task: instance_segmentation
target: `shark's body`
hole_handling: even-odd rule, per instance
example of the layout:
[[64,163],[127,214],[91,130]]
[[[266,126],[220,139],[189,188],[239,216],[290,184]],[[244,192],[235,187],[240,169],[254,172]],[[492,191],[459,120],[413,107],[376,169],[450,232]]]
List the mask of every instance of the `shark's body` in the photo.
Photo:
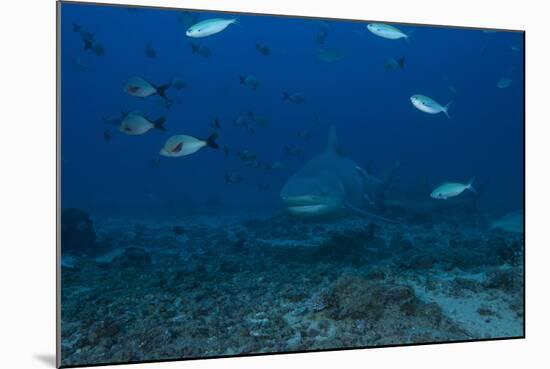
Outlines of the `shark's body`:
[[340,147],[333,128],[331,128],[327,148],[321,153],[309,161],[301,170],[291,177],[283,187],[280,194],[287,209],[293,214],[301,216],[318,216],[336,213],[346,209],[355,211],[365,215],[384,220],[389,220],[361,209],[363,205],[375,203],[380,206],[382,201],[383,193],[392,177],[396,168],[392,170],[386,181],[379,179],[367,173],[357,164],[352,160],[341,155]]

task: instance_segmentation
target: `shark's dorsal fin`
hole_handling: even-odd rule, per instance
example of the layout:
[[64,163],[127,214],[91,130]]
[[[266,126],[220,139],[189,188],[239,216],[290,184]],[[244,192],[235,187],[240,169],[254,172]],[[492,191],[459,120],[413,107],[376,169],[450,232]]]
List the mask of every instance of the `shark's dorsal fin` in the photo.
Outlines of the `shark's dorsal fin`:
[[340,143],[336,135],[335,129],[334,126],[331,126],[329,132],[327,144],[327,151],[336,153],[338,155],[342,155],[342,151]]

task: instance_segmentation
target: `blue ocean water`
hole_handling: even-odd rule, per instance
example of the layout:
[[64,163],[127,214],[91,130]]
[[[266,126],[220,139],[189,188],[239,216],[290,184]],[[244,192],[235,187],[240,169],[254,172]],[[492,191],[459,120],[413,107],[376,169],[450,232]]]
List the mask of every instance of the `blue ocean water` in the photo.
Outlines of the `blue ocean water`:
[[[249,342],[225,348],[222,343],[212,343],[210,352],[199,338],[192,344],[174,332],[173,341],[148,342],[148,353],[124,346],[135,336],[121,310],[98,309],[110,318],[83,318],[73,305],[77,288],[98,289],[97,295],[86,298],[100,305],[109,277],[120,278],[116,267],[112,275],[100,268],[75,265],[101,253],[78,252],[78,245],[63,253],[69,275],[64,282],[64,364],[148,360],[484,338],[521,335],[523,290],[511,282],[503,287],[493,280],[495,268],[512,265],[515,281],[522,276],[522,232],[495,232],[490,223],[511,211],[524,209],[524,33],[403,24],[393,25],[408,36],[394,41],[376,35],[367,29],[368,22],[61,3],[60,36],[61,115],[61,207],[84,209],[76,218],[88,219],[75,226],[78,231],[95,222],[93,239],[80,239],[77,233],[68,243],[104,243],[100,251],[112,254],[109,261],[130,253],[128,260],[153,260],[153,265],[162,265],[164,256],[150,251],[174,242],[181,253],[181,234],[164,224],[185,216],[210,217],[236,213],[243,220],[259,214],[275,217],[271,224],[245,224],[248,239],[273,231],[272,238],[284,239],[278,232],[292,225],[296,233],[284,240],[293,243],[302,233],[315,240],[320,229],[332,232],[350,219],[363,223],[355,213],[313,224],[285,214],[279,191],[293,174],[325,149],[331,126],[335,131],[345,156],[380,178],[386,169],[400,163],[385,199],[388,208],[369,211],[401,222],[403,226],[381,224],[375,227],[389,246],[408,242],[433,246],[446,237],[450,267],[430,249],[429,254],[385,252],[376,257],[423,259],[413,267],[398,259],[389,276],[401,273],[400,268],[414,274],[428,258],[441,279],[464,278],[478,287],[459,286],[465,290],[501,288],[518,302],[515,307],[494,312],[501,320],[485,332],[450,329],[452,318],[443,304],[440,331],[434,335],[398,337],[387,332],[382,338],[357,333],[369,330],[374,319],[317,301],[315,291],[325,288],[345,301],[356,297],[339,293],[342,282],[358,289],[386,288],[341,276],[349,272],[348,258],[310,278],[325,281],[303,287],[312,296],[286,298],[317,313],[332,311],[327,322],[353,319],[357,341],[323,341],[322,326],[286,332],[291,328],[278,328],[282,335],[269,344],[260,343],[265,333],[247,328]],[[448,204],[475,197],[475,217],[461,209],[445,212],[445,201],[429,198],[433,189],[446,182],[466,183],[473,177],[478,194],[467,190]],[[217,131],[218,150],[207,147],[185,157],[162,157],[159,152],[171,135],[188,135],[203,139]],[[120,119],[135,111],[152,121],[165,117],[165,130],[152,129],[136,136],[120,132]],[[212,18],[237,19],[218,34],[203,38],[186,37],[186,31],[193,23]],[[140,77],[156,86],[170,84],[165,98],[155,95],[139,98],[128,94],[123,87],[131,77]],[[426,95],[444,106],[452,102],[446,113],[428,114],[412,105],[411,95]],[[223,226],[208,228],[222,243],[240,247],[240,234],[216,234]],[[220,267],[222,279],[227,273],[236,277],[226,259],[206,262]],[[242,83],[239,76],[252,76],[260,82],[256,90]],[[354,236],[354,241],[376,239],[373,225],[367,233]],[[364,265],[351,257],[353,268],[372,271],[372,258]],[[192,242],[204,242],[204,228],[188,234]],[[419,282],[413,277],[401,292],[408,296]],[[489,319],[483,302],[479,302],[478,319]],[[227,254],[232,263],[248,266],[249,261]],[[304,102],[293,103],[284,94],[299,94]],[[186,253],[208,255],[208,245]],[[128,334],[115,343],[101,337]],[[390,290],[401,288],[403,281],[390,280]],[[252,267],[254,279],[267,265]],[[227,183],[227,175],[243,178],[238,183]],[[286,155],[285,146],[302,152],[297,155]],[[186,231],[195,227],[189,218],[182,225]],[[275,266],[282,256],[265,256]],[[469,266],[483,254],[489,261]],[[77,337],[82,331],[95,332],[83,340]],[[337,249],[346,240],[330,239]],[[254,159],[243,159],[244,151],[254,154]],[[267,169],[270,164],[281,163],[281,169]],[[124,226],[134,231],[129,241]],[[318,340],[305,339],[320,331]],[[177,297],[171,296],[170,306],[177,305]],[[252,322],[265,319],[264,315],[250,318]],[[143,319],[157,322],[158,314]],[[115,265],[125,269],[127,260]],[[403,69],[396,61],[404,57]],[[342,336],[345,328],[334,328]]]
[[[322,150],[329,128],[316,125],[316,119],[334,125],[348,156],[362,164],[371,163],[379,171],[397,160],[403,161],[399,175],[402,183],[415,183],[424,178],[434,185],[448,181],[465,182],[475,176],[477,181],[490,180],[482,205],[497,212],[523,207],[523,52],[511,49],[523,50],[523,34],[519,32],[488,33],[478,30],[422,26],[401,26],[405,32],[413,32],[409,40],[388,40],[368,33],[365,22],[351,22],[237,14],[238,22],[219,34],[203,39],[185,37],[185,27],[176,10],[138,9],[133,12],[121,7],[64,4],[61,15],[62,125],[62,171],[63,205],[114,211],[128,207],[148,210],[171,203],[200,202],[214,196],[231,207],[278,207],[278,192],[285,180],[304,163],[299,160],[285,160],[284,145],[301,147],[307,159]],[[209,126],[216,116],[221,124],[219,143],[234,149],[254,151],[262,161],[285,161],[285,171],[269,172],[248,168],[234,155],[226,157],[220,152],[204,149],[192,156],[178,159],[162,158],[157,169],[150,164],[170,135],[185,134],[206,137],[214,130]],[[120,114],[120,110],[140,112],[150,119],[166,117],[166,132],[152,131],[142,136],[126,136],[103,122],[102,117]],[[124,94],[125,80],[137,75],[159,85],[180,78],[187,86],[180,91],[169,89],[167,95],[182,102],[167,109],[160,106],[163,99],[158,96],[142,99]],[[408,100],[412,94],[426,94],[443,105],[452,101],[449,120],[442,114],[432,116],[416,110]],[[264,116],[270,125],[266,128],[256,127],[255,135],[233,126],[233,121],[249,110]],[[83,41],[73,30],[72,21],[91,31],[105,49],[103,57],[83,50]],[[344,54],[343,60],[327,63],[316,57],[319,47],[334,48]],[[257,76],[260,86],[255,92],[239,84],[238,74]],[[281,98],[284,91],[301,93],[306,100],[302,105],[290,105]],[[238,172],[245,178],[239,186],[227,186],[223,179],[225,172]],[[405,70],[385,69],[386,59],[405,57]],[[208,59],[192,53],[191,43],[207,46],[213,54]],[[264,56],[254,48],[257,42],[269,46],[272,55]],[[496,84],[502,77],[514,80],[509,88],[499,89]],[[323,28],[328,29],[324,46],[316,43],[316,37]],[[310,130],[313,137],[308,141],[296,137],[299,130]],[[197,18],[232,17],[222,14],[200,12]],[[154,59],[144,55],[148,43],[158,52]],[[79,59],[88,69],[83,72],[72,64],[73,57]],[[257,182],[269,184],[270,191],[257,193]],[[104,129],[112,129],[112,141],[104,142]]]

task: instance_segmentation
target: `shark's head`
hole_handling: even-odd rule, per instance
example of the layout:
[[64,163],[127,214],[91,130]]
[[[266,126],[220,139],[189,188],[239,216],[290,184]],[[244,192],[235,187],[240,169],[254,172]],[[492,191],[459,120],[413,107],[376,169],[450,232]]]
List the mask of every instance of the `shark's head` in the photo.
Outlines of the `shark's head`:
[[295,215],[312,217],[330,214],[340,210],[344,205],[345,193],[342,184],[338,181],[337,177],[332,176],[328,173],[311,176],[295,176],[290,179],[282,189],[280,195],[284,205],[288,211]]

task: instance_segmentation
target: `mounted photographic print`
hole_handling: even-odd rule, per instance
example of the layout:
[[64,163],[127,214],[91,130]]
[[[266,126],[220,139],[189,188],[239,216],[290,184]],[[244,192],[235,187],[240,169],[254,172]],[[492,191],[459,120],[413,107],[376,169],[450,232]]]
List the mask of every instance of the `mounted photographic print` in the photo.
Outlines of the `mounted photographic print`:
[[393,23],[389,21],[350,20],[66,2],[59,2],[58,15],[58,365],[64,367],[456,342],[524,337],[524,32],[518,31]]

